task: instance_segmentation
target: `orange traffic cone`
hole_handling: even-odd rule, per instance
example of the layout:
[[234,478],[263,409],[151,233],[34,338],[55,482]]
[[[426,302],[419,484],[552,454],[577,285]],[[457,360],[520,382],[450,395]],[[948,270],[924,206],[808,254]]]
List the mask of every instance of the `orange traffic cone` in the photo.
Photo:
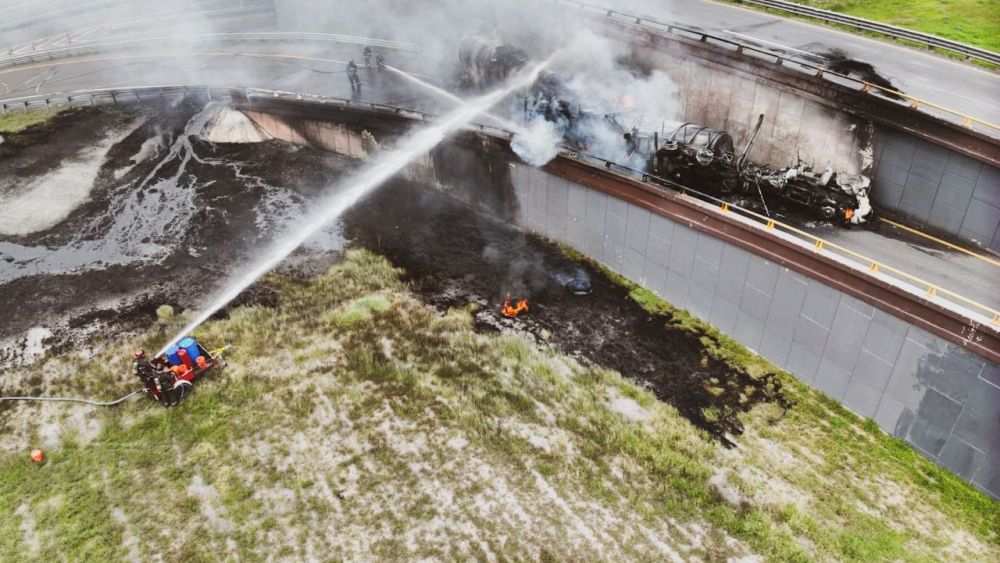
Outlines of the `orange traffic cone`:
[[31,453],[31,459],[37,463],[42,463],[44,460],[44,455],[41,449],[34,449]]

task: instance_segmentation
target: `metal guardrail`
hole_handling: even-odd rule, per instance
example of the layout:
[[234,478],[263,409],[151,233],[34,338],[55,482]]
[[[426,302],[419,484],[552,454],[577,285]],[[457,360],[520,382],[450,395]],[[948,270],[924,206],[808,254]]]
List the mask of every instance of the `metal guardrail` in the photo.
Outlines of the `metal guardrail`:
[[[867,269],[867,275],[887,274],[891,278],[908,283],[919,290],[915,293],[929,299],[939,297],[980,314],[996,328],[1000,330],[1000,311],[903,271],[861,254],[850,249],[769,217],[667,179],[579,151],[565,149],[573,156],[586,162],[597,163],[607,169],[644,182],[654,179],[678,192],[683,196],[692,196],[717,206],[720,214],[734,213],[761,225],[769,232],[782,231],[814,248],[816,252],[826,251],[838,256],[846,258]],[[856,269],[861,275],[866,273],[860,269]]]
[[[939,305],[961,307],[952,311],[968,318],[972,312],[983,317],[983,322],[1000,331],[1000,311],[920,278],[790,225],[675,182],[598,157],[563,147],[568,156],[594,166],[598,166],[629,178],[647,182],[652,178],[663,185],[649,184],[678,192],[683,196],[691,196],[717,207],[719,213],[738,215],[761,226],[769,232],[781,231],[818,253],[824,252],[852,263],[858,275],[868,275],[884,280],[894,280],[908,284],[899,288],[928,300],[937,299]],[[310,102],[391,114],[422,121],[434,120],[437,116],[427,112],[390,105],[315,94],[255,88],[168,85],[88,91],[70,95],[50,96],[41,95],[0,102],[0,113],[63,106],[85,106],[106,103],[135,103],[171,97],[182,97],[190,95],[204,96],[211,100],[270,98]],[[469,129],[483,132],[505,140],[511,139],[514,133],[500,127],[474,123]]]
[[13,56],[0,59],[0,68],[4,68],[74,57],[104,53],[181,42],[185,44],[200,43],[267,41],[290,42],[312,42],[361,45],[404,51],[420,52],[420,45],[414,43],[400,42],[372,38],[335,34],[298,32],[294,33],[274,32],[250,32],[246,33],[207,34],[191,36],[166,36],[151,38],[125,40],[56,49]]
[[[551,0],[556,4],[570,5],[595,14],[600,14],[613,21],[652,28],[658,31],[678,35],[729,48],[735,53],[754,58],[768,60],[778,65],[842,85],[853,84],[859,92],[871,95],[878,95],[881,99],[943,118],[973,130],[987,131],[992,137],[1000,137],[1000,126],[990,122],[905,93],[832,71],[821,66],[755,45],[713,35],[695,27],[663,21],[637,14],[610,9],[576,0]],[[354,44],[408,51],[420,51],[418,44],[334,34],[306,33],[257,32],[251,33],[201,35],[183,38],[187,40],[221,41],[312,41]],[[0,58],[0,68],[48,61],[60,58],[96,54],[114,50],[180,39],[180,37],[168,37],[123,41],[60,49],[5,58]]]
[[[84,107],[105,104],[124,104],[196,96],[215,101],[227,101],[235,99],[276,98],[325,104],[347,108],[358,108],[383,113],[388,113],[422,121],[436,119],[436,115],[418,110],[374,102],[368,102],[316,94],[268,89],[227,86],[154,85],[150,86],[124,87],[79,91],[68,94],[46,95],[37,95],[0,101],[0,115],[16,111],[26,111],[56,107]],[[510,138],[511,132],[498,127],[475,124],[474,129]]]
[[834,72],[820,65],[767,48],[741,41],[715,35],[695,27],[671,22],[665,22],[635,13],[610,9],[577,0],[551,0],[557,4],[573,6],[583,12],[616,23],[690,39],[728,49],[734,53],[758,60],[762,60],[842,86],[852,86],[857,92],[872,95],[878,95],[880,99],[916,110],[989,135],[1000,139],[1000,125],[973,116],[896,90],[865,81],[861,79]]
[[963,43],[916,31],[852,16],[781,0],[735,0],[739,2],[757,5],[819,20],[829,23],[835,23],[863,30],[878,33],[896,39],[906,40],[933,48],[958,54],[970,59],[977,59],[991,64],[1000,65],[1000,54]]

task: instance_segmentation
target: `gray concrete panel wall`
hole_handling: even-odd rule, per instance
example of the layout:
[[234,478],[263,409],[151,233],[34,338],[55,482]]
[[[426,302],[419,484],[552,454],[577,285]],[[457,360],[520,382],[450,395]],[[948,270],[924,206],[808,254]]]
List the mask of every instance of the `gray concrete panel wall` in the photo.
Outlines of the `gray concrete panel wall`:
[[675,306],[686,309],[860,415],[872,418],[887,432],[905,440],[924,455],[958,474],[995,498],[1000,498],[1000,367],[848,295],[746,251],[634,205],[523,164],[512,164],[511,177],[519,206],[515,220],[522,227],[570,245],[662,297]]
[[926,141],[886,128],[878,128],[875,147],[876,165],[872,196],[876,206],[896,211],[918,222],[977,242],[983,246],[1000,250],[1000,170]]

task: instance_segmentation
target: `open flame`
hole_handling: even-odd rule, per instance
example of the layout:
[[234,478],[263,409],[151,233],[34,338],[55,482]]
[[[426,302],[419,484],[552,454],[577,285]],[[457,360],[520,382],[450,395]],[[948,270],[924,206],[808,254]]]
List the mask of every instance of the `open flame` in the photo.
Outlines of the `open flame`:
[[501,312],[505,317],[514,318],[523,312],[528,312],[528,303],[526,299],[521,299],[517,301],[515,305],[511,306],[511,298],[510,294],[507,294],[502,307]]

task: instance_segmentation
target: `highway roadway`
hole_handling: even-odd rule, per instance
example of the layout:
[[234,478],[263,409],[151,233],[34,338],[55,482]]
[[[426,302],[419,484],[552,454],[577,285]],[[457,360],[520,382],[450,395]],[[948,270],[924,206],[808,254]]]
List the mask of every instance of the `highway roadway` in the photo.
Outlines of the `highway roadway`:
[[[647,14],[661,20],[682,23],[734,39],[755,42],[764,47],[786,50],[792,55],[812,54],[823,55],[834,49],[841,51],[849,57],[873,65],[880,75],[888,79],[900,90],[911,95],[1000,125],[1000,74],[977,66],[920,49],[903,46],[887,40],[873,39],[826,26],[781,17],[744,7],[706,0],[616,0],[613,8]],[[605,0],[589,0],[596,5],[611,4]]]
[[[302,44],[233,44],[181,50],[120,53],[65,59],[0,70],[0,101],[42,94],[64,94],[94,89],[183,84],[256,87],[350,98],[351,93],[345,73],[345,62],[352,57],[360,60],[357,46],[320,47]],[[1000,279],[997,266],[918,237],[884,235],[861,230],[848,231],[824,225],[805,225],[807,229],[878,261],[915,275],[995,309],[1000,309]],[[376,102],[434,112],[447,108],[450,103],[392,74],[363,69],[361,73],[364,87],[358,101]],[[405,69],[416,63],[415,56],[403,53],[390,53],[390,63]]]
[[[386,72],[380,73],[373,69],[360,69],[363,86],[361,96],[353,96],[346,75],[346,63],[352,58],[361,63],[360,48],[355,46],[322,47],[294,44],[257,43],[253,44],[233,44],[96,55],[62,59],[0,70],[0,101],[6,102],[29,96],[80,93],[92,89],[122,88],[167,85],[203,85],[265,88],[356,99],[363,102],[375,102],[432,112],[447,107],[446,101]],[[406,69],[412,55],[388,53],[390,63]]]

